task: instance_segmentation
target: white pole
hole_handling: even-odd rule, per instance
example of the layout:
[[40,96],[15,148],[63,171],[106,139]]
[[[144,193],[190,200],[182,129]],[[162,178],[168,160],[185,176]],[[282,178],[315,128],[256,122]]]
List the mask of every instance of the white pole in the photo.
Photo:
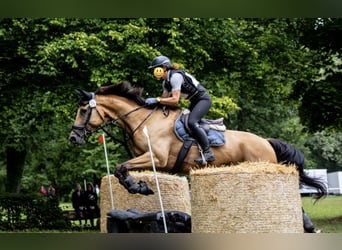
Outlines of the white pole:
[[112,210],[114,210],[114,201],[113,197],[111,181],[110,177],[110,173],[108,159],[106,145],[105,135],[103,134],[102,134],[104,150],[105,154],[105,158],[106,162],[107,172],[109,187],[110,192],[111,206]]
[[164,211],[163,206],[159,184],[157,175],[154,161],[153,156],[150,140],[148,133],[148,132],[146,125],[143,129],[143,131],[145,135],[147,138],[148,145],[151,159],[153,169],[156,182],[157,190],[158,190],[158,194],[163,220],[164,225],[165,233],[168,233],[167,228],[165,215]]
[[86,179],[84,179],[84,190],[87,191],[86,184]]

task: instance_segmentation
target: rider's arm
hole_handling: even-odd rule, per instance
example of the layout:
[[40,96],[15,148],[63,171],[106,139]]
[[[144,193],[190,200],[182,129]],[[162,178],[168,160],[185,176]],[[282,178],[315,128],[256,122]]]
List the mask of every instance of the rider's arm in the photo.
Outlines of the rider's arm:
[[160,103],[165,105],[174,106],[178,104],[180,98],[181,92],[180,90],[174,90],[176,91],[172,91],[172,95],[170,97],[169,94],[164,92],[162,95],[160,99]]
[[180,73],[177,73],[173,74],[170,80],[171,86],[172,86],[172,90],[171,94],[164,89],[164,91],[161,97],[159,102],[162,104],[167,105],[174,106],[178,104],[181,96],[181,87],[184,80],[182,75]]

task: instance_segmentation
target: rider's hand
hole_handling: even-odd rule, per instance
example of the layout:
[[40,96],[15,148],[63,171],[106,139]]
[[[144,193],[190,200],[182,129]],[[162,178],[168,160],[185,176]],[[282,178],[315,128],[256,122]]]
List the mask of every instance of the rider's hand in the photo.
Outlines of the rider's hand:
[[155,106],[158,102],[157,98],[148,98],[145,100],[145,104],[150,107],[153,106]]

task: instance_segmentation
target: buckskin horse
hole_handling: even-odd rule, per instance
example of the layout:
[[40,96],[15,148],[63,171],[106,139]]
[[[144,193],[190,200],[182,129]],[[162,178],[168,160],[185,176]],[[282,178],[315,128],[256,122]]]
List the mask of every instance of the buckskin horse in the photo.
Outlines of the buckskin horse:
[[[125,81],[117,84],[100,87],[94,92],[87,92],[83,90],[76,90],[80,98],[76,117],[69,138],[71,142],[77,145],[85,144],[89,136],[95,132],[105,128],[105,126],[115,124],[121,127],[127,134],[128,141],[132,148],[135,157],[115,167],[114,174],[122,185],[131,193],[140,193],[146,195],[154,193],[143,181],[136,182],[130,174],[128,170],[151,169],[151,160],[149,148],[143,130],[145,126],[149,128],[151,145],[155,166],[158,171],[188,174],[190,169],[204,167],[197,164],[194,160],[200,154],[195,142],[187,145],[187,150],[179,163],[180,150],[185,144],[175,131],[176,122],[182,112],[181,108],[169,108],[161,107],[149,108],[145,106],[145,102],[142,96],[142,88],[133,86]],[[284,142],[274,139],[266,139],[249,132],[230,130],[223,131],[224,143],[219,146],[212,147],[216,160],[210,164],[217,167],[237,164],[245,161],[254,162],[265,162],[297,165],[300,183],[317,189],[316,200],[326,195],[326,186],[317,179],[309,176],[304,172],[304,158],[302,153],[294,147]]]

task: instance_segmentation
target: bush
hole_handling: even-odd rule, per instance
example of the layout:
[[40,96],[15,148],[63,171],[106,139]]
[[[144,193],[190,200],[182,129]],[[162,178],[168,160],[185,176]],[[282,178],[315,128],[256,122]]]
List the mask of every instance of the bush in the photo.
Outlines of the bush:
[[70,228],[70,222],[63,216],[62,211],[59,207],[58,200],[54,200],[35,194],[0,194],[0,230],[13,230],[36,229],[56,229],[61,230]]

